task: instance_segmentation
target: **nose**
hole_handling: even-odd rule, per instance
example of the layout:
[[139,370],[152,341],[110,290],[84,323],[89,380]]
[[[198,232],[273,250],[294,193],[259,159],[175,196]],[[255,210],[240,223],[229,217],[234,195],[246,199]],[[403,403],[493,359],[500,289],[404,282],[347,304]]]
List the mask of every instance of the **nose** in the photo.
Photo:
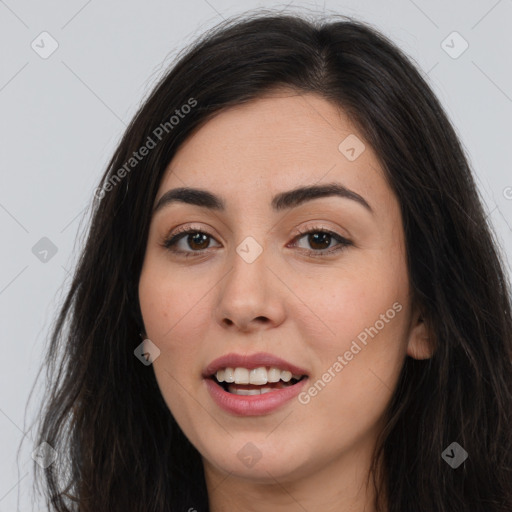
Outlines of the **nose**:
[[221,281],[217,291],[218,297],[214,314],[218,323],[224,328],[246,332],[276,327],[284,321],[285,313],[286,294],[290,293],[272,266],[267,249],[263,250],[254,261],[245,258],[235,251],[231,260],[231,266]]

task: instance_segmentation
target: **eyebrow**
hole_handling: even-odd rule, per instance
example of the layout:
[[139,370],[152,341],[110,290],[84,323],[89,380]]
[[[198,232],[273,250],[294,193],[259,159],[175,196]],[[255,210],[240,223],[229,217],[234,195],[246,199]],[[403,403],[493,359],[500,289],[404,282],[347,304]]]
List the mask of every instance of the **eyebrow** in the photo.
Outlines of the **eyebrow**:
[[[335,182],[322,185],[317,185],[301,187],[288,191],[282,192],[274,196],[271,202],[272,209],[276,212],[279,212],[300,206],[306,202],[319,198],[335,196],[355,201],[364,207],[373,214],[373,210],[366,200],[362,196],[340,184]],[[181,188],[172,189],[164,193],[155,206],[153,210],[153,214],[159,211],[163,208],[175,202],[180,202],[222,212],[226,210],[226,203],[222,198],[208,191],[200,189],[187,187],[179,187]]]

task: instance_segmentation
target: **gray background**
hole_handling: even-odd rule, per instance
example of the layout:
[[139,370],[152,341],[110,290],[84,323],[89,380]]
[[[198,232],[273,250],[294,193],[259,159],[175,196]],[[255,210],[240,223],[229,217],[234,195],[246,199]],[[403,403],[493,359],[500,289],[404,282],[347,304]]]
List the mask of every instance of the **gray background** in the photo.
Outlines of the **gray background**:
[[[186,44],[223,18],[255,7],[282,8],[287,4],[272,2],[209,0],[134,2],[87,0],[33,2],[0,0],[1,65],[0,69],[1,149],[0,225],[2,237],[0,276],[0,329],[4,351],[0,366],[0,512],[13,511],[46,510],[42,503],[31,503],[31,453],[34,447],[29,429],[40,401],[43,388],[38,385],[26,410],[28,396],[40,367],[46,337],[67,285],[87,223],[87,209],[98,181],[128,121],[157,78]],[[321,2],[290,2],[288,9],[297,10],[304,8],[350,15],[373,24],[398,44],[422,68],[456,128],[469,155],[483,199],[510,268],[512,249],[512,174],[510,170],[512,87],[510,64],[512,0],[435,1],[417,0],[341,0]],[[36,45],[39,52],[51,50],[49,36],[39,36],[45,30],[58,44],[57,50],[45,60],[30,45]],[[39,253],[42,237],[48,237],[58,252]],[[470,46],[456,59],[465,42],[456,36],[448,36],[456,30]],[[17,454],[22,437],[26,440]]]

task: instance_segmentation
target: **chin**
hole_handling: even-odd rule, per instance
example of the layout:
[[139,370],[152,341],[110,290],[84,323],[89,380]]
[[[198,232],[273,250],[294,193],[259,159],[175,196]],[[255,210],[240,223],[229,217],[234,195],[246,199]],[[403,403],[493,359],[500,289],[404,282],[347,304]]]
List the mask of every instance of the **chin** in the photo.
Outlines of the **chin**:
[[[223,446],[219,443],[210,449],[202,450],[203,456],[203,462],[216,468],[223,473],[230,474],[237,477],[250,480],[256,483],[275,484],[277,479],[281,482],[296,479],[311,473],[314,464],[309,455],[291,444],[285,446],[283,437],[270,440],[267,432],[256,436],[234,436]],[[303,451],[305,445],[300,443]]]

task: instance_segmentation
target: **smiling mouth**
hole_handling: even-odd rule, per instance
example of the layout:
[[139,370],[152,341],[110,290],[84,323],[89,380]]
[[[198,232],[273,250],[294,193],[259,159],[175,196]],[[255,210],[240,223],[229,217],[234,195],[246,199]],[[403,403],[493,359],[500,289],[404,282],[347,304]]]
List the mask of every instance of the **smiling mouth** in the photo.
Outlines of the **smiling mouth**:
[[306,375],[294,375],[289,371],[280,369],[276,367],[261,367],[249,370],[245,368],[227,368],[219,370],[209,378],[225,391],[232,394],[245,396],[256,395],[274,392],[294,385],[306,378]]

